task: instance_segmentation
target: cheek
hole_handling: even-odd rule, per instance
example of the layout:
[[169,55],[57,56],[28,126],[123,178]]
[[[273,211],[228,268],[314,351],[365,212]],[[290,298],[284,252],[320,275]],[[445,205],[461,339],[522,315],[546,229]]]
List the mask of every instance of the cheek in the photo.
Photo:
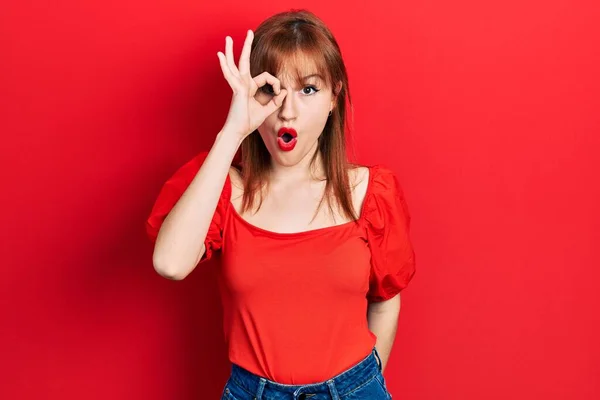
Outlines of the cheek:
[[325,125],[329,117],[329,103],[324,102],[320,102],[319,104],[314,107],[310,107],[310,109],[307,109],[306,116],[306,122],[312,127],[316,127],[322,129]]
[[329,111],[329,104],[321,99],[305,99],[297,103],[297,112],[298,122],[301,127],[306,129],[315,127],[316,126],[324,125],[327,119]]
[[278,120],[277,111],[268,116],[261,124],[258,128],[259,132],[264,133],[271,132],[274,130]]

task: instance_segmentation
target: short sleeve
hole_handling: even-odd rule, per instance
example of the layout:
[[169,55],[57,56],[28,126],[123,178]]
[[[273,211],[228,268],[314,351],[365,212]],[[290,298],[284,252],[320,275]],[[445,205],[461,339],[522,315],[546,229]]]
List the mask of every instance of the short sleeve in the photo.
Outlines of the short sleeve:
[[[167,216],[189,186],[199,170],[202,164],[208,155],[208,152],[202,152],[182,166],[165,182],[146,221],[146,232],[151,241],[155,243],[161,226]],[[206,261],[212,257],[213,253],[221,248],[223,236],[223,226],[230,202],[231,192],[231,183],[228,175],[208,230],[204,244],[206,249],[204,254],[200,262]]]
[[378,302],[387,300],[393,297],[406,287],[415,274],[415,257],[413,247],[409,236],[410,216],[401,186],[396,177],[392,172],[382,167],[371,167],[370,172],[371,187],[367,196],[365,214],[368,245],[371,251],[371,268],[367,298],[371,302]]

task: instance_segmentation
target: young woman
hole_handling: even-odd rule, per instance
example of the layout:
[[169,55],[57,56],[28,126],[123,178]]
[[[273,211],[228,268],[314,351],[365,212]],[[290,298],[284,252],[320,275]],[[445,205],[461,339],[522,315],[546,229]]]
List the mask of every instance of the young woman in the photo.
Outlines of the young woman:
[[[172,279],[183,279],[199,264],[211,259],[218,249],[222,253],[219,280],[229,358],[232,363],[232,372],[221,398],[241,400],[278,399],[391,399],[382,374],[394,339],[400,305],[400,292],[415,274],[414,254],[408,234],[410,218],[402,190],[392,171],[380,166],[359,166],[348,162],[345,145],[346,101],[350,103],[347,74],[336,40],[321,20],[306,10],[294,10],[272,16],[246,37],[237,67],[234,61],[232,39],[227,36],[225,54],[218,52],[221,70],[233,93],[230,111],[209,152],[202,153],[179,169],[165,184],[147,221],[147,232],[155,242],[153,266],[160,275]],[[241,160],[235,160],[241,146]]]

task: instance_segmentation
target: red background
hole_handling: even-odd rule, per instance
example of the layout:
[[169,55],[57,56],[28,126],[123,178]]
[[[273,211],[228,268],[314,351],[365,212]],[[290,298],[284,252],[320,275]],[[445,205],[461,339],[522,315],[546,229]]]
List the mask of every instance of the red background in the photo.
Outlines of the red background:
[[224,36],[232,35],[237,56],[246,29],[255,29],[266,16],[293,7],[305,7],[319,15],[336,34],[348,67],[356,111],[354,131],[359,162],[386,164],[398,173],[413,217],[412,234],[417,255],[417,275],[405,293],[396,342],[385,374],[393,395],[404,400],[505,399],[583,400],[600,398],[599,249],[599,171],[600,11],[596,1],[389,1],[329,4],[322,1],[282,2],[103,1],[90,3],[71,0],[44,2],[38,0],[3,6],[0,24],[1,200],[0,399],[218,399],[229,370],[221,329],[220,305],[211,263],[179,282],[165,280],[152,271],[151,246],[144,233],[144,221],[163,182],[184,162],[208,147],[226,118],[231,92],[221,74],[216,53],[224,50]]

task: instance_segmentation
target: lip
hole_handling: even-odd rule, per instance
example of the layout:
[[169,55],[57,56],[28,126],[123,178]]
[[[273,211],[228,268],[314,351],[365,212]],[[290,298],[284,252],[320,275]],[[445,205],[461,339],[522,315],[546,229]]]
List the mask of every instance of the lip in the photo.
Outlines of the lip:
[[285,133],[289,133],[293,138],[297,138],[297,133],[295,129],[290,127],[284,127],[280,128],[277,135],[280,137],[284,135]]
[[[280,150],[287,152],[293,150],[297,143],[297,133],[294,128],[287,127],[283,127],[278,130],[277,137],[277,143]],[[286,133],[292,136],[292,140],[285,142],[282,137]]]

